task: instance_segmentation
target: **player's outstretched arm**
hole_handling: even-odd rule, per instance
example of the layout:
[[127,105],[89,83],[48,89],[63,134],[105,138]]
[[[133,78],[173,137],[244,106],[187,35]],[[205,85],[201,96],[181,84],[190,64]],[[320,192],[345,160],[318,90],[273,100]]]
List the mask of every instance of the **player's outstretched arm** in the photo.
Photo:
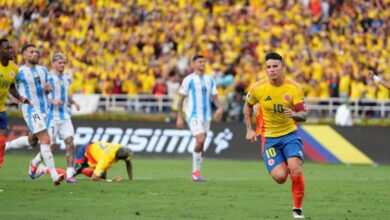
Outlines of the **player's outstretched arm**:
[[126,167],[128,175],[129,181],[132,181],[133,179],[133,175],[132,164],[130,160],[128,161],[126,161]]
[[246,128],[246,138],[249,142],[253,143],[257,141],[256,133],[252,126],[253,107],[254,106],[246,102],[245,102],[243,111]]

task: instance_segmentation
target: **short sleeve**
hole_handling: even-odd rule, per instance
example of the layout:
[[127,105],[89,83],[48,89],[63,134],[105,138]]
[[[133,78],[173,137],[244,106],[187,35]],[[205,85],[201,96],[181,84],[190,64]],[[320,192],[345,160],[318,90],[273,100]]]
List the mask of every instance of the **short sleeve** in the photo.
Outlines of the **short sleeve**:
[[18,75],[18,68],[14,63],[13,68],[13,73],[15,74],[12,79],[12,82],[10,82],[14,84],[16,81],[16,79]]
[[213,96],[218,94],[217,88],[214,78],[211,77],[210,79],[211,85],[211,93]]
[[21,82],[22,81],[23,71],[20,69],[19,68],[15,79],[15,83],[17,84]]
[[49,78],[49,75],[47,70],[46,67],[42,66],[42,69],[45,75],[45,82],[48,82]]
[[258,103],[258,100],[254,92],[255,89],[253,88],[247,93],[246,98],[246,102],[250,103],[248,104],[254,105]]
[[179,94],[186,96],[188,95],[189,87],[189,77],[186,77],[183,81],[179,89]]

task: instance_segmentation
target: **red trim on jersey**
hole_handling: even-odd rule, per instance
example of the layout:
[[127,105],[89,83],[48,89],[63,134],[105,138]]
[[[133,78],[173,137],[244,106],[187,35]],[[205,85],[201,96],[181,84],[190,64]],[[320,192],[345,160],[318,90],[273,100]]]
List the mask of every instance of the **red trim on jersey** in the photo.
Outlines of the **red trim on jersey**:
[[265,131],[265,127],[263,118],[263,114],[262,110],[260,106],[258,106],[258,114],[256,118],[256,136],[263,135]]
[[80,158],[78,159],[74,159],[74,163],[80,164],[85,162],[88,160],[85,158]]
[[305,103],[303,102],[301,102],[294,105],[294,111],[297,112],[301,112],[301,111],[305,112],[307,111],[307,107]]
[[95,166],[96,166],[97,162],[92,155],[91,150],[92,144],[91,144],[86,147],[86,151],[85,155],[89,163],[90,163]]

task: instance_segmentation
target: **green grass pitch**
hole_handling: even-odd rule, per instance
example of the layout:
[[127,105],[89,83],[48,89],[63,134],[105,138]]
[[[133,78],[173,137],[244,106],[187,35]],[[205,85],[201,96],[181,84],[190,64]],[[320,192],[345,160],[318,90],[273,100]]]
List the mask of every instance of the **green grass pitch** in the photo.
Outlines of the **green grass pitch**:
[[[0,219],[37,219],[41,220],[64,219],[228,219],[291,219],[292,200],[291,195],[291,180],[279,186],[268,175],[262,161],[205,160],[203,164],[203,175],[210,180],[206,183],[194,183],[190,181],[191,167],[191,159],[171,159],[133,158],[135,181],[118,183],[92,182],[83,176],[78,177],[79,182],[75,184],[62,184],[58,187],[53,186],[47,174],[37,180],[31,180],[27,174],[28,162],[34,155],[16,152],[6,154],[5,163],[0,173]],[[390,166],[381,166],[377,167],[358,165],[313,164],[308,162],[304,164],[306,183],[306,194],[303,208],[306,219],[390,219]],[[125,164],[120,162],[107,172],[109,178],[116,175],[126,177]],[[65,160],[64,155],[55,155],[57,166],[64,168]]]

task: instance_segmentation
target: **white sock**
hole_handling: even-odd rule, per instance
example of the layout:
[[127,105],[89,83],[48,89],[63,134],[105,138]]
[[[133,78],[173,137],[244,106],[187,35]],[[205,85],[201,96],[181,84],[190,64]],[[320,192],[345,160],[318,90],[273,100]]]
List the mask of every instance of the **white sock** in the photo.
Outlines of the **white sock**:
[[70,178],[74,176],[75,172],[74,173],[74,168],[72,167],[68,167],[66,171],[66,174],[67,178]]
[[55,165],[53,155],[51,151],[50,146],[49,144],[41,144],[40,146],[41,152],[40,150],[43,159],[46,165],[49,170],[51,177],[53,181],[57,181],[58,177],[58,174],[55,168]]
[[11,141],[7,142],[6,150],[11,149],[17,149],[26,148],[30,146],[28,139],[28,136],[22,136],[20,137],[15,139]]
[[198,171],[200,171],[201,167],[202,159],[203,161],[202,154],[201,152],[198,153],[194,151],[193,154],[193,172]]
[[32,164],[35,165],[37,165],[42,162],[41,152],[40,154],[39,152],[33,160],[32,159]]

